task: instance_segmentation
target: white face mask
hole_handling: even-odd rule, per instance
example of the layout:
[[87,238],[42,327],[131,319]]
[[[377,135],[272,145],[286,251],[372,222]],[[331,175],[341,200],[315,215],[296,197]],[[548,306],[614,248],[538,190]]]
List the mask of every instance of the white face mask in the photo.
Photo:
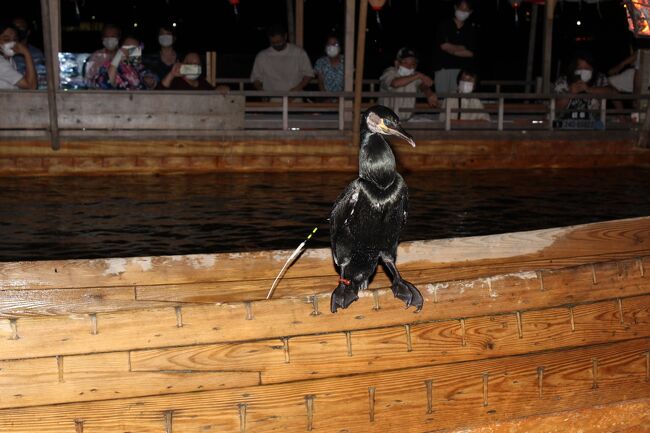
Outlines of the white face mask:
[[325,50],[327,55],[330,57],[335,57],[339,54],[340,50],[339,46],[335,45],[327,45]]
[[11,42],[7,42],[1,45],[0,44],[0,49],[6,57],[11,57],[15,55],[15,53],[13,49],[17,42],[13,41]]
[[580,76],[581,81],[585,82],[589,82],[591,80],[592,76],[592,71],[587,69],[579,69],[574,71],[574,74]]
[[470,93],[472,92],[474,87],[474,83],[469,81],[460,81],[458,84],[458,92],[461,93]]
[[416,71],[413,69],[402,66],[399,66],[398,71],[398,75],[403,77],[413,75],[413,73]]
[[459,10],[457,8],[455,11],[455,16],[459,21],[464,22],[471,14],[471,12]]
[[112,37],[107,37],[102,39],[102,43],[105,48],[109,50],[113,50],[117,48],[119,42],[118,38]]
[[159,35],[158,40],[159,44],[163,47],[168,47],[172,46],[173,42],[173,37],[172,35],[162,34],[164,35]]

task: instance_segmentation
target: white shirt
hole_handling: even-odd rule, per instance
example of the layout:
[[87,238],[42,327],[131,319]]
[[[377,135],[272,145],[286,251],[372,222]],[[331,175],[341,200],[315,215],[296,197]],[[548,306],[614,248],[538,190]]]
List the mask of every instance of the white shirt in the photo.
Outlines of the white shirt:
[[299,84],[305,76],[313,77],[314,73],[309,58],[304,50],[289,42],[283,51],[277,51],[273,47],[269,47],[259,52],[256,56],[251,75],[251,80],[262,82],[264,90],[271,91],[287,91]]
[[[413,81],[405,86],[396,88],[391,86],[392,81],[399,76],[397,67],[390,67],[385,69],[380,78],[380,91],[383,92],[410,93],[418,93],[420,88],[421,83],[420,79]],[[401,120],[407,120],[412,116],[412,112],[401,112],[401,109],[406,108],[410,108],[411,109],[415,107],[416,97],[380,97],[378,103],[381,105],[387,106],[397,114]]]
[[15,67],[12,61],[8,60],[3,56],[0,55],[0,89],[16,89],[20,88],[16,85],[23,77],[23,75],[16,71]]

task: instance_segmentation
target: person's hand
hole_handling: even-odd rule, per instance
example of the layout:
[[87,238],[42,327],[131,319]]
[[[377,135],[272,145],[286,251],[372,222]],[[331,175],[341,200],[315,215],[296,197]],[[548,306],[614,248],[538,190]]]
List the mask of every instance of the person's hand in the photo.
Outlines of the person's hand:
[[441,49],[444,51],[448,52],[452,52],[453,48],[453,45],[451,44],[452,43],[446,42],[442,44],[441,45]]
[[574,94],[581,93],[583,93],[587,91],[588,87],[587,83],[581,80],[580,80],[573,83],[569,86],[569,91]]
[[13,51],[17,54],[23,55],[23,56],[27,53],[29,53],[29,50],[26,45],[20,42],[16,42],[13,48]]
[[417,72],[419,78],[424,86],[429,87],[431,87],[432,86],[434,82],[433,79],[423,73]]
[[428,105],[431,107],[437,107],[438,103],[438,99],[436,94],[435,93],[430,95],[427,98]]
[[182,75],[180,71],[181,69],[182,64],[178,62],[171,67],[170,74],[174,77],[181,77]]
[[223,95],[228,94],[230,90],[229,86],[225,85],[218,85],[215,90],[220,94]]

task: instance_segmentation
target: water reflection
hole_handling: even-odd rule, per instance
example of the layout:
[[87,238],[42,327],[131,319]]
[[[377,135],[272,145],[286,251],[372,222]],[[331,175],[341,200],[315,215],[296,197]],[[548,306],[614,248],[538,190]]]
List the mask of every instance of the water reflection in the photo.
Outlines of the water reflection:
[[[305,174],[215,174],[195,176],[139,176],[112,178],[65,177],[55,178],[0,178],[0,237],[2,241],[0,260],[106,257],[179,254],[285,248],[292,249],[318,224],[321,228],[311,246],[328,246],[327,216],[334,199],[354,175],[342,173],[334,174],[309,173]],[[411,197],[409,221],[402,240],[427,239],[498,233],[561,226],[650,214],[650,169],[626,169],[502,171],[453,171],[405,174]]]

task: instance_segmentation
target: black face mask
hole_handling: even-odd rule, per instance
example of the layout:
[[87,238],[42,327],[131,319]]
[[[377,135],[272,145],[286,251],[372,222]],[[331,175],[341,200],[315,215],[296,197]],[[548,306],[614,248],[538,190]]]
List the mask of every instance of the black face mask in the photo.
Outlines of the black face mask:
[[287,45],[286,42],[285,43],[277,45],[272,45],[273,49],[275,49],[277,51],[281,51],[285,49]]

